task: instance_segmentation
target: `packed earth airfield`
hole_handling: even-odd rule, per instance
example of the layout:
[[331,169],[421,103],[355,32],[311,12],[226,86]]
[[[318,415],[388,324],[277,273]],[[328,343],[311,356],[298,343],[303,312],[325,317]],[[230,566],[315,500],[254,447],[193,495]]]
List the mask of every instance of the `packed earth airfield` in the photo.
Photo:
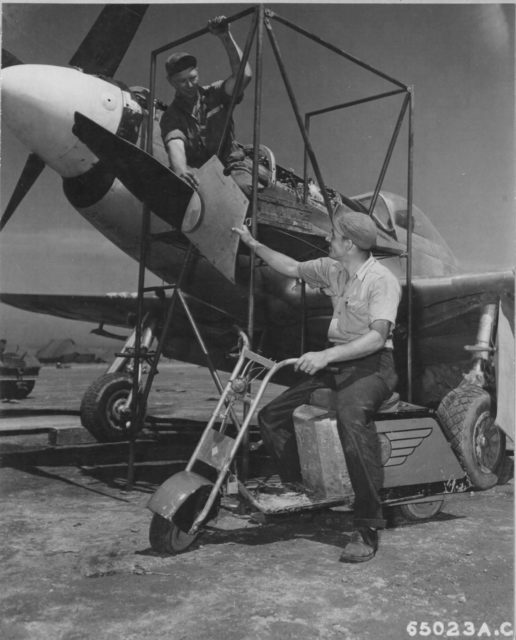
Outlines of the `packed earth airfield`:
[[[192,419],[205,423],[218,398],[212,381],[204,368],[180,363],[164,364],[150,400],[150,413],[175,417],[176,433],[161,432],[157,442],[144,438],[139,446],[134,488],[127,492],[127,447],[89,443],[48,446],[48,434],[1,437],[2,564],[1,637],[11,640],[61,640],[169,637],[191,640],[261,640],[285,638],[345,640],[397,640],[410,637],[408,623],[436,625],[437,634],[425,637],[490,637],[470,635],[472,622],[477,632],[485,622],[492,633],[513,618],[513,479],[488,491],[448,496],[440,514],[428,522],[398,524],[382,533],[380,554],[371,562],[355,567],[338,563],[338,556],[353,523],[350,510],[274,519],[263,525],[241,515],[229,499],[218,518],[186,553],[174,556],[153,554],[148,539],[150,518],[146,504],[155,487],[184,466],[199,431],[192,432]],[[30,407],[39,424],[63,425],[61,431],[79,432],[78,397],[100,372],[102,365],[72,365],[69,370],[44,366],[35,391],[22,403],[3,405],[4,411],[27,413]],[[57,408],[69,415],[42,415]],[[463,636],[454,636],[454,622]],[[2,416],[3,428],[12,420]]]

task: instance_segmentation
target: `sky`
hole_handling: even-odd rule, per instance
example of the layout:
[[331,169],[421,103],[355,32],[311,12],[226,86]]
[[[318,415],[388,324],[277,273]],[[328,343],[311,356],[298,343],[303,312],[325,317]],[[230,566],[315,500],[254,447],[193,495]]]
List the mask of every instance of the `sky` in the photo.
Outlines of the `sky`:
[[[265,4],[279,15],[413,88],[414,94],[414,201],[429,217],[467,271],[484,272],[515,266],[514,163],[514,4],[397,4],[309,3]],[[86,223],[64,198],[60,178],[47,167],[0,236],[0,289],[11,293],[100,293],[137,290],[138,265]],[[326,184],[350,196],[373,190],[401,104],[398,97],[320,117],[312,122],[311,137]],[[273,28],[302,113],[390,90],[393,86],[274,21]],[[24,62],[66,65],[99,13],[101,5],[82,4],[4,3],[2,23],[3,46]],[[151,4],[115,77],[129,85],[149,85],[150,51],[204,27],[208,19],[218,15],[232,16],[251,4]],[[275,152],[277,162],[302,174],[302,141],[266,36],[265,41],[261,140]],[[32,345],[67,335],[83,345],[108,346],[108,340],[87,336],[92,326],[11,309],[0,303],[0,329],[10,341]],[[182,47],[198,57],[201,82],[208,83],[229,75],[227,59],[221,44],[209,34]],[[5,126],[1,129],[1,196],[4,209],[28,154]],[[405,124],[383,187],[388,191],[407,194],[407,128]],[[237,137],[243,143],[252,142],[253,84],[235,113]],[[243,49],[250,24],[250,17],[233,24],[232,32]],[[160,76],[157,95],[166,103],[172,99],[172,90]],[[146,284],[159,283],[151,275]],[[250,60],[254,68],[254,48]]]

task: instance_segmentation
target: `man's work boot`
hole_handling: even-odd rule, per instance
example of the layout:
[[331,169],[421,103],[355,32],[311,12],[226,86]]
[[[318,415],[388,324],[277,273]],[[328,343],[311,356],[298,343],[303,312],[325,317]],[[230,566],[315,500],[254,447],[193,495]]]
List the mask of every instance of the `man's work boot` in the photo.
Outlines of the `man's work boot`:
[[374,557],[378,548],[378,534],[377,530],[366,527],[359,527],[352,535],[350,542],[345,546],[338,561],[349,563],[356,563],[368,561]]

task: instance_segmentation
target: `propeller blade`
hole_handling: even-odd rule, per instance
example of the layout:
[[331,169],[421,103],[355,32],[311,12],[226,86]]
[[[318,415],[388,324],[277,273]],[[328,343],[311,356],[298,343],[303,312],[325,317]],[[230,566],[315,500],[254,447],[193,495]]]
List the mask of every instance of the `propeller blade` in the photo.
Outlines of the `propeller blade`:
[[72,66],[81,68],[85,73],[103,75],[110,77],[114,75],[132,40],[149,5],[107,5],[102,11],[69,63]]
[[45,167],[45,163],[36,154],[30,154],[27,160],[21,175],[17,183],[13,193],[4,213],[0,221],[0,231],[4,228],[18,206],[39,176]]
[[11,53],[7,50],[2,47],[2,68],[6,68],[11,66],[24,64],[18,59],[15,55]]
[[157,215],[170,225],[180,229],[187,207],[194,192],[192,188],[158,160],[137,146],[110,132],[81,113],[76,112],[73,132],[102,162],[125,186],[134,196],[147,205]]

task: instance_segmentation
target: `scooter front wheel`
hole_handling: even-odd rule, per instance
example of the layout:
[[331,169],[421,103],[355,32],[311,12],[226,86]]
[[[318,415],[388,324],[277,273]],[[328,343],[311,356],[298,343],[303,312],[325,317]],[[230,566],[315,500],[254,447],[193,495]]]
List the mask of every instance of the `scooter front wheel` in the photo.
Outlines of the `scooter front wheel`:
[[149,532],[149,539],[152,549],[158,553],[177,554],[184,552],[195,542],[200,532],[200,530],[194,534],[189,534],[183,531],[173,522],[155,513],[152,519]]
[[410,503],[393,507],[394,517],[411,522],[423,521],[431,519],[440,512],[444,503],[444,499],[436,500],[435,501]]

